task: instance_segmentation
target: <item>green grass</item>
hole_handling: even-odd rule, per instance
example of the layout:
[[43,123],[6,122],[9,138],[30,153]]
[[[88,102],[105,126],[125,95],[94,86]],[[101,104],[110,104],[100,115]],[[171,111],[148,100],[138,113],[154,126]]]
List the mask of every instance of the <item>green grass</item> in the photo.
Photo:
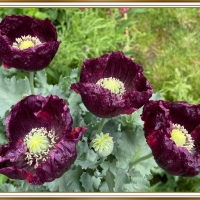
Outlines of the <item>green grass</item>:
[[[134,26],[130,27],[130,32],[134,35],[135,41],[134,39],[133,51],[137,52],[134,60],[140,63],[145,69],[144,73],[156,91],[163,89],[163,96],[167,99],[171,101],[179,100],[188,101],[191,103],[199,103],[200,90],[199,89],[200,63],[199,55],[200,51],[200,47],[199,43],[200,37],[200,33],[199,29],[200,25],[200,12],[199,8],[144,8],[146,14],[138,14],[132,19],[137,21]],[[185,85],[190,85],[191,89],[185,89]],[[178,83],[181,87],[176,87]]]

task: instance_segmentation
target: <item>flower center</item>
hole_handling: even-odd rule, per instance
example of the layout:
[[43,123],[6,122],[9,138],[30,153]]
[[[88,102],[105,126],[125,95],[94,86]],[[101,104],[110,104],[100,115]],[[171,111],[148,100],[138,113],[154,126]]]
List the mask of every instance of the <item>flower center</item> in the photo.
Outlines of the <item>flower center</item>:
[[47,150],[49,145],[49,138],[48,140],[47,136],[43,135],[39,132],[35,132],[37,133],[34,133],[34,135],[29,137],[29,139],[27,141],[27,146],[30,152],[32,152],[36,154],[38,154],[42,152],[43,151]]
[[97,81],[99,82],[95,83],[98,84],[102,86],[102,87],[107,89],[111,91],[111,92],[116,94],[120,96],[120,97],[123,96],[124,92],[125,94],[125,90],[124,83],[122,82],[118,79],[110,77],[111,78],[103,78]]
[[51,131],[48,132],[44,127],[40,128],[35,128],[30,131],[26,136],[24,139],[24,143],[26,144],[27,148],[27,150],[25,154],[26,156],[27,164],[32,165],[32,164],[35,160],[35,163],[34,167],[37,168],[38,166],[39,161],[46,161],[48,158],[48,154],[51,148],[54,147],[55,143],[55,139],[59,139],[57,138],[59,137],[55,136],[55,132]]
[[20,38],[16,38],[16,42],[14,42],[12,46],[15,48],[22,50],[27,49],[27,48],[35,46],[41,44],[41,42],[37,37],[33,37],[29,35],[27,36],[23,36]]
[[173,129],[171,134],[171,138],[169,138],[175,142],[177,146],[182,147],[188,148],[187,149],[190,153],[191,151],[194,146],[194,142],[190,134],[188,134],[188,131],[182,126],[178,124],[173,124]]

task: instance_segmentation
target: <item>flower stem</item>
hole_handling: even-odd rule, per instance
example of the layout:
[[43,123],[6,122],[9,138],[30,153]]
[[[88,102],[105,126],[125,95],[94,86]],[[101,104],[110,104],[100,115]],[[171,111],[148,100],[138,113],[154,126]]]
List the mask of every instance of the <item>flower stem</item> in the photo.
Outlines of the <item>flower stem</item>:
[[152,153],[150,153],[138,159],[132,163],[130,164],[129,171],[131,171],[133,169],[134,165],[138,164],[140,162],[148,159],[152,157],[153,156]]
[[102,118],[100,123],[96,134],[98,134],[98,136],[101,132],[105,122],[105,118]]
[[[100,134],[105,123],[105,118],[102,118],[99,125],[98,129],[96,133],[97,135],[101,135]],[[92,141],[89,146],[90,146],[91,149],[93,145]]]
[[35,94],[34,89],[34,72],[30,72],[29,75],[29,79],[31,91],[31,94]]

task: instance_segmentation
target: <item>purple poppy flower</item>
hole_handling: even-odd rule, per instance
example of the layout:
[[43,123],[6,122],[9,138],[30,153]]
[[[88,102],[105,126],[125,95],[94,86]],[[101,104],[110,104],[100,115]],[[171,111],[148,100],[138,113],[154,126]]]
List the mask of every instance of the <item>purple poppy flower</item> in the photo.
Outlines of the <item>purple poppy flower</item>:
[[200,105],[191,105],[185,102],[174,102],[172,103],[165,101],[158,100],[160,101],[150,101],[144,106],[142,115],[141,116],[144,123],[144,129],[146,140],[148,144],[152,150],[152,153],[158,165],[170,174],[174,175],[190,177],[197,175],[200,171]]
[[77,127],[72,132],[72,118],[69,112],[69,109],[64,100],[52,95],[47,97],[43,97],[40,95],[32,95],[25,98],[15,105],[6,119],[6,124],[7,136],[9,140],[9,143],[0,147],[0,173],[14,179],[19,179],[23,180],[25,179],[31,184],[39,185],[45,182],[50,182],[59,177],[70,168],[70,166],[75,160],[77,156],[76,149],[76,145],[80,139],[86,128],[82,127]]
[[58,49],[60,42],[57,41],[57,33],[55,27],[49,19],[41,20],[37,20],[28,16],[20,15],[13,15],[11,16],[7,16],[1,21],[0,26],[0,57],[4,67],[5,65],[7,69],[13,67],[20,70],[31,72],[41,70],[48,66],[55,55]]
[[153,90],[151,86],[147,80],[142,74],[143,68],[131,60],[131,58],[127,57],[122,52],[113,52],[103,55],[99,58],[86,59],[83,63],[80,78],[80,82],[71,85],[71,89],[75,91],[81,95],[83,102],[89,111],[95,115],[102,118],[112,117],[116,116],[120,114],[131,114],[146,103],[152,95]]

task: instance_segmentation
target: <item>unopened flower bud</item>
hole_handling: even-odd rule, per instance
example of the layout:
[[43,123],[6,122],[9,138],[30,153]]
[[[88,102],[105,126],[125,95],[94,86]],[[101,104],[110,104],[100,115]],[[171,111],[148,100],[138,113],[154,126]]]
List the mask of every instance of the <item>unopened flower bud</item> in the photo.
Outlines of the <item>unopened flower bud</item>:
[[101,157],[105,157],[111,154],[113,150],[114,144],[113,139],[114,138],[110,136],[109,133],[103,134],[101,131],[100,135],[96,135],[96,138],[92,140],[93,145],[91,146],[94,148],[95,152],[97,152]]

